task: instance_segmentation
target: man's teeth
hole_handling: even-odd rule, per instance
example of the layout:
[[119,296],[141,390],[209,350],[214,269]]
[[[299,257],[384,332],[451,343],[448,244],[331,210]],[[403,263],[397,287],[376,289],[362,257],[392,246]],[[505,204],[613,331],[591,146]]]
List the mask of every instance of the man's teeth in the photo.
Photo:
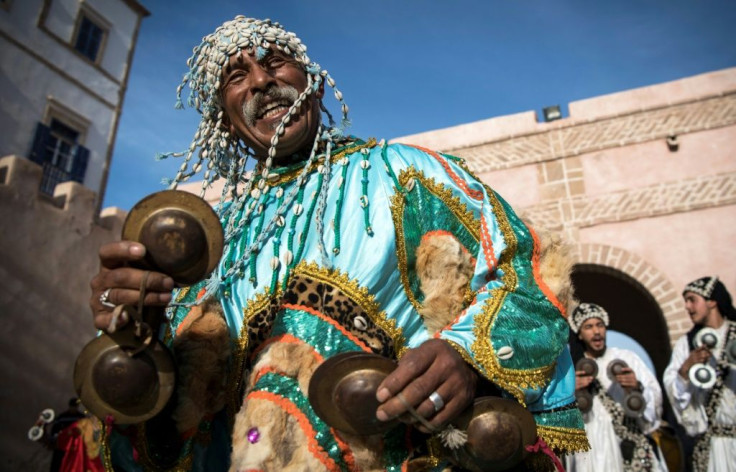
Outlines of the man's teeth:
[[276,115],[280,113],[284,110],[288,108],[288,105],[281,103],[271,103],[265,107],[264,111],[262,114],[262,118],[267,118]]

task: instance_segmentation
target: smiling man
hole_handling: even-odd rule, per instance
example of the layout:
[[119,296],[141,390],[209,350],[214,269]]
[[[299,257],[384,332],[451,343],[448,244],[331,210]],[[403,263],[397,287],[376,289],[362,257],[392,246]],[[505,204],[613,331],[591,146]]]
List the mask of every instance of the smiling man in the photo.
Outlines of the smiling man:
[[[217,178],[225,179],[223,199],[217,210],[225,231],[225,254],[208,281],[177,293],[166,340],[174,347],[180,371],[177,404],[171,407],[178,432],[155,435],[147,425],[114,432],[109,439],[116,470],[137,470],[146,466],[198,470],[404,470],[452,467],[441,443],[450,423],[481,394],[493,393],[524,404],[538,425],[535,452],[520,466],[552,467],[548,455],[586,449],[587,443],[573,393],[574,374],[566,344],[567,328],[562,301],[545,285],[538,262],[541,249],[533,232],[498,195],[474,177],[460,159],[415,147],[360,139],[345,134],[349,110],[329,73],[309,58],[300,40],[275,22],[238,17],[204,38],[188,61],[190,69],[178,91],[203,116],[188,151],[170,155],[184,160],[172,185],[192,179],[202,168],[204,187]],[[312,374],[320,364],[338,354],[357,350],[397,360],[397,368],[376,388],[376,421],[399,421],[385,434],[358,436],[332,429],[314,412],[306,395]],[[138,303],[141,280],[146,286],[145,304],[163,306],[172,300],[173,279],[162,273],[148,275],[126,266],[144,257],[145,247],[125,241],[106,245],[100,250],[101,270],[92,282],[91,304],[97,328],[109,329],[114,305]],[[221,319],[231,341],[190,344],[182,342],[200,318]],[[337,123],[323,101],[331,89],[342,117]],[[430,309],[425,301],[446,297],[458,301],[448,309]],[[440,242],[447,250],[427,258],[427,241]],[[432,279],[431,264],[440,264],[443,282]],[[208,393],[195,399],[194,390]]]
[[[692,329],[675,343],[670,362],[665,371],[663,381],[677,420],[689,436],[695,440],[694,450],[691,458],[692,470],[698,472],[736,472],[736,374],[728,358],[725,348],[736,341],[736,310],[733,306],[731,297],[724,285],[717,277],[703,277],[689,283],[683,290],[685,307],[694,325]],[[709,364],[716,372],[716,382],[711,388],[700,388],[692,383],[689,378],[690,368],[699,363]],[[705,327],[717,331],[718,343],[711,349],[695,345],[696,334]]]
[[[600,470],[603,465],[605,470],[612,472],[630,470],[667,471],[666,465],[654,442],[646,435],[659,428],[662,406],[661,390],[656,378],[636,354],[629,350],[606,346],[606,336],[610,316],[601,306],[591,303],[580,303],[574,311],[570,321],[571,327],[584,347],[584,356],[595,361],[599,368],[595,378],[582,370],[576,372],[576,390],[588,389],[594,396],[591,410],[584,414],[585,427],[591,446],[591,451],[576,454],[567,458],[567,470],[571,472],[591,472]],[[646,406],[639,417],[626,416],[623,403],[631,390],[640,392],[646,402]],[[623,360],[627,365],[616,375],[609,374],[609,364],[617,360]]]

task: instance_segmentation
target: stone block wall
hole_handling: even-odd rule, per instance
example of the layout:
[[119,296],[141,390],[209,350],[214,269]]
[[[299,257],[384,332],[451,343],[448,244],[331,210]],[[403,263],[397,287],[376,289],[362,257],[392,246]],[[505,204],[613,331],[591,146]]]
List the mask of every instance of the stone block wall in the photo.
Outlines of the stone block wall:
[[0,470],[48,470],[49,452],[27,439],[27,432],[43,408],[52,408],[59,413],[66,409],[68,399],[76,395],[72,382],[74,363],[83,346],[95,336],[88,300],[90,296],[89,281],[98,269],[97,251],[100,245],[119,238],[125,213],[118,209],[106,209],[98,218],[95,214],[95,193],[78,183],[68,182],[58,185],[52,199],[39,193],[42,168],[27,159],[15,156],[7,156],[0,159],[0,315],[3,319],[0,334],[0,371],[4,375],[0,393]]

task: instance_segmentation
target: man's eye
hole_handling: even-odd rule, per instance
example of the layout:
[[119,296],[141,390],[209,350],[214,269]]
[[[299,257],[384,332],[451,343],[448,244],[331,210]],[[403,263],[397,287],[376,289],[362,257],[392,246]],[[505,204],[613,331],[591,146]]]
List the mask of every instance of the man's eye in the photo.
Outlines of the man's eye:
[[245,72],[239,71],[240,72],[235,72],[230,75],[227,79],[227,84],[236,83],[242,81],[246,76]]

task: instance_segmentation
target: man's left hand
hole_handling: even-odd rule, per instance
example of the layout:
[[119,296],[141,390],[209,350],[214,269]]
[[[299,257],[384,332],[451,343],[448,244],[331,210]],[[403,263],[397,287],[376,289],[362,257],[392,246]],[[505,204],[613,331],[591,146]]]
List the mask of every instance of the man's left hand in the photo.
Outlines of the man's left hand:
[[632,369],[628,367],[622,368],[622,373],[616,376],[616,380],[619,382],[622,387],[627,388],[638,388],[638,381]]
[[[377,418],[382,421],[387,421],[397,417],[407,423],[415,423],[419,430],[425,433],[432,432],[412,417],[405,403],[411,406],[437,430],[453,419],[469,406],[474,398],[477,380],[477,374],[463,359],[459,353],[447,342],[437,339],[432,339],[409,351],[400,359],[398,366],[379,386],[376,397],[381,404],[377,411]],[[435,405],[429,398],[433,391],[437,393],[445,404],[436,412]],[[401,401],[398,394],[402,396],[405,402]]]

